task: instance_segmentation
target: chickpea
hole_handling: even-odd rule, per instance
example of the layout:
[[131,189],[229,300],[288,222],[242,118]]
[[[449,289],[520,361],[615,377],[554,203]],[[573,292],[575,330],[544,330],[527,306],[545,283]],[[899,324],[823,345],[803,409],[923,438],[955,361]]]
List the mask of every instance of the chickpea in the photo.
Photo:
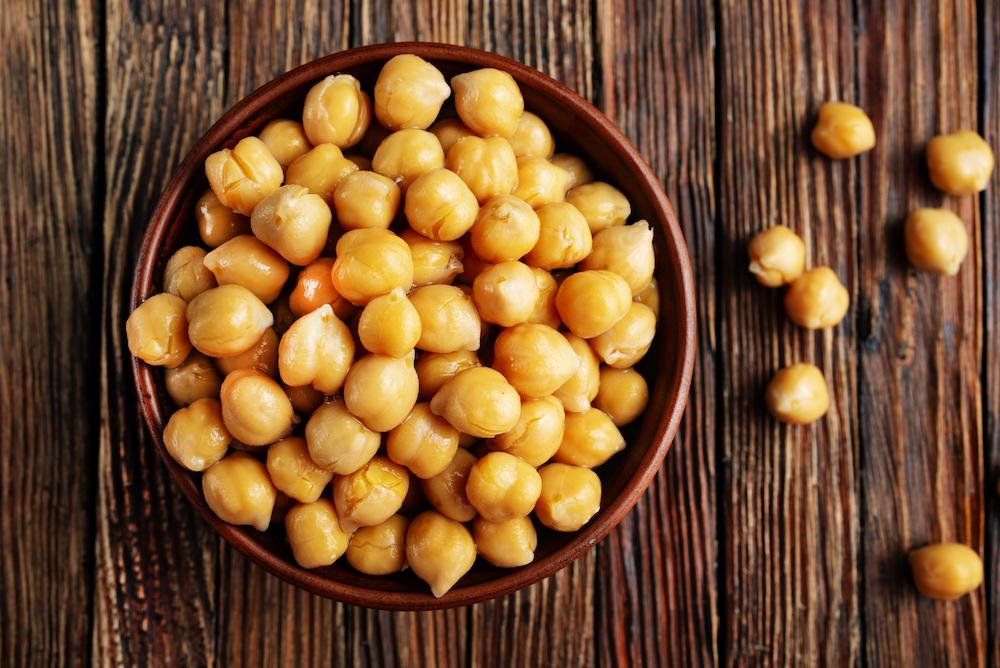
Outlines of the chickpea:
[[273,328],[268,328],[253,347],[243,353],[235,356],[216,359],[216,365],[223,375],[242,369],[255,369],[274,378],[278,372],[278,337]]
[[544,205],[537,209],[540,226],[539,240],[533,248],[523,259],[528,265],[547,270],[568,268],[584,260],[591,252],[593,245],[593,238],[586,221],[576,208],[566,202],[559,202]]
[[419,315],[421,323],[421,335],[416,346],[423,351],[438,353],[448,353],[460,350],[479,350],[482,324],[472,299],[458,287],[447,285],[429,285],[414,289],[409,298]]
[[801,238],[787,226],[777,225],[758,233],[751,240],[748,247],[750,259],[749,271],[754,275],[758,283],[767,287],[779,287],[790,283],[803,274],[805,263],[805,246]]
[[588,522],[600,509],[602,490],[600,478],[591,469],[559,463],[551,463],[538,470],[541,480],[541,493],[535,508],[536,517],[546,526],[556,531],[569,532],[576,531]]
[[463,269],[463,263],[464,251],[460,243],[452,241],[437,241],[424,237],[411,229],[407,229],[401,234],[401,238],[406,242],[410,249],[414,267],[414,286],[422,286],[434,284],[450,284]]
[[223,204],[210,188],[199,199],[195,207],[195,215],[200,237],[207,246],[214,248],[236,236],[250,233],[250,222],[248,217],[239,214]]
[[482,518],[475,518],[473,525],[473,535],[478,553],[495,566],[506,568],[522,566],[532,562],[537,544],[537,534],[530,517],[518,517],[501,522],[490,522]]
[[565,411],[562,404],[552,396],[539,399],[529,399],[522,402],[520,416],[516,424],[507,432],[497,435],[489,444],[492,449],[502,451],[520,458],[532,466],[540,466],[549,460],[558,449],[563,438],[565,425]]
[[187,332],[194,347],[204,354],[215,357],[225,357],[239,355],[255,345],[266,330],[274,324],[273,315],[261,301],[250,290],[238,285],[221,285],[197,296],[187,305],[186,314],[188,323]]
[[589,468],[593,468],[603,464],[614,455],[625,448],[625,440],[609,416],[599,409],[591,408],[582,413],[566,413],[564,436],[559,448],[553,457],[554,461]]
[[271,479],[276,488],[293,499],[302,503],[311,503],[319,499],[323,491],[333,478],[333,473],[319,466],[310,458],[305,439],[298,437],[287,437],[268,447],[266,462],[267,469]]
[[609,329],[591,340],[591,346],[604,363],[616,368],[624,369],[633,366],[643,358],[648,351],[655,335],[656,325],[656,318],[651,309],[640,303],[632,301],[625,316]]
[[593,247],[591,252],[582,262],[580,266],[588,270],[610,270],[622,276],[628,284],[633,296],[642,291],[652,280],[655,264],[655,257],[652,243],[653,233],[647,221],[639,221],[633,224],[607,228],[593,236]]
[[957,196],[974,194],[985,190],[989,182],[994,166],[994,156],[990,147],[979,134],[973,131],[960,131],[950,134],[938,135],[929,142],[926,149],[928,166],[932,183],[940,190],[948,194]]
[[254,210],[251,220],[251,226],[255,235],[293,264],[304,266],[316,260],[323,251],[332,220],[332,216],[329,206],[319,195],[310,193],[308,189],[299,185],[287,185],[280,188],[264,199]]
[[310,503],[298,504],[288,511],[285,520],[287,536],[297,563],[304,568],[315,568],[331,565],[345,553],[351,539],[351,534],[339,519],[332,503],[325,498]]
[[968,546],[958,543],[938,543],[925,546],[910,553],[909,560],[915,584],[920,593],[930,598],[941,600],[954,600],[977,589],[983,582],[983,563],[979,555]]
[[539,240],[540,224],[538,214],[524,201],[511,195],[499,195],[489,200],[481,207],[475,223],[471,230],[471,244],[477,255],[488,262],[496,263],[517,260],[529,253]]
[[335,191],[341,182],[359,169],[356,164],[344,156],[340,148],[332,144],[320,144],[298,158],[287,167],[286,185],[300,185],[322,198],[330,208],[335,207]]
[[405,466],[418,478],[425,479],[435,476],[444,471],[452,461],[458,448],[459,434],[447,421],[431,412],[429,403],[417,403],[400,425],[393,429],[388,436],[386,445],[388,457],[398,464]]
[[503,374],[523,397],[536,398],[551,395],[577,373],[581,361],[564,335],[554,329],[545,325],[526,323],[504,329],[497,338],[494,347],[493,367]]
[[791,284],[785,296],[784,303],[787,315],[795,324],[808,329],[824,329],[836,326],[845,316],[849,306],[849,294],[834,271],[827,267],[818,267],[805,272]]
[[531,269],[521,262],[511,261],[490,266],[476,277],[473,286],[473,300],[482,319],[506,327],[526,322],[533,312],[539,296],[538,287]]
[[448,353],[421,353],[418,357],[415,366],[419,381],[419,397],[424,401],[430,400],[445,383],[463,370],[482,365],[474,351],[459,350]]
[[616,273],[603,270],[588,270],[576,272],[567,277],[558,288],[555,300],[557,310],[562,320],[573,333],[582,338],[589,339],[604,333],[625,317],[632,303],[630,289],[626,280]]
[[482,518],[494,522],[500,522],[519,517],[527,516],[531,512],[540,493],[541,482],[537,472],[531,465],[517,457],[504,452],[497,451],[489,453],[477,461],[471,468],[466,487],[466,493],[470,502]]
[[164,271],[164,292],[178,296],[188,302],[202,292],[216,286],[216,281],[212,273],[203,263],[206,253],[203,249],[195,246],[186,246],[179,249],[168,259]]
[[659,292],[658,283],[654,277],[646,287],[633,297],[634,301],[644,304],[651,309],[657,318],[659,314]]
[[345,157],[356,165],[359,170],[371,171],[372,164],[371,159],[363,155],[353,153],[351,154],[345,154]]
[[270,523],[276,499],[276,491],[263,464],[248,454],[237,452],[230,454],[207,468],[202,477],[203,493],[207,504],[220,519],[231,524],[252,526],[259,531],[266,531]]
[[361,527],[352,536],[346,553],[347,561],[357,570],[368,575],[385,575],[401,571],[406,566],[406,535],[410,520],[402,515],[396,514],[380,524],[368,527]]
[[339,475],[345,475],[357,471],[375,455],[381,443],[380,434],[370,430],[347,410],[343,400],[338,399],[322,405],[315,410],[305,427],[305,436],[310,457],[318,466]]
[[369,352],[396,357],[404,357],[412,351],[419,340],[421,332],[420,316],[403,291],[399,288],[394,288],[390,293],[375,298],[366,305],[358,322],[358,335],[362,344]]
[[407,561],[414,573],[429,585],[434,596],[440,598],[450,590],[462,576],[470,570],[476,559],[476,546],[468,530],[460,523],[433,511],[427,511],[417,516],[410,524],[406,537],[406,553]]
[[911,213],[906,220],[904,231],[906,253],[909,260],[916,268],[945,276],[953,276],[957,274],[968,252],[968,235],[964,224],[958,216],[946,209],[920,208]]
[[507,432],[516,424],[520,414],[520,400],[514,387],[496,370],[484,367],[472,367],[459,372],[455,377],[445,383],[431,401],[431,409],[435,414],[445,418],[451,425],[463,433],[478,437],[486,438]]
[[259,136],[261,140],[282,167],[286,167],[299,157],[313,148],[307,137],[301,123],[287,119],[277,119],[270,122],[264,127]]
[[371,171],[356,171],[341,180],[334,191],[333,202],[339,225],[346,231],[362,228],[388,228],[397,214],[400,202],[400,189],[391,179]]
[[558,287],[556,280],[550,273],[544,270],[532,267],[532,271],[538,291],[538,297],[527,322],[537,324],[542,324],[557,329],[562,325],[556,306],[556,298]]
[[553,393],[554,397],[560,401],[567,411],[582,412],[590,408],[591,403],[597,395],[599,384],[599,361],[587,341],[573,334],[567,334],[566,338],[581,363],[576,373]]
[[829,397],[826,382],[822,372],[816,366],[806,363],[797,363],[782,369],[773,377],[766,388],[765,399],[769,411],[779,420],[787,423],[805,425],[816,421],[825,415],[829,406]]
[[436,240],[451,241],[459,238],[473,226],[479,213],[479,207],[475,196],[462,179],[453,172],[443,168],[426,172],[412,182],[405,196],[404,211],[410,227],[421,235]]
[[328,143],[333,144],[340,148],[350,147],[359,142],[370,125],[371,107],[369,98],[361,89],[360,82],[354,77],[348,74],[329,75],[311,88],[306,97],[303,109],[303,124],[306,136],[313,145]]
[[399,358],[370,354],[359,359],[349,370],[344,386],[344,400],[349,411],[374,431],[387,432],[401,424],[416,403],[419,384],[412,357]]
[[205,161],[205,172],[211,188],[221,203],[242,215],[249,216],[258,203],[281,186],[283,175],[281,166],[263,143],[255,137],[246,137],[238,142],[233,149],[224,149],[210,155]]
[[818,121],[811,135],[813,145],[821,152],[832,158],[850,158],[874,148],[876,141],[874,129],[870,118],[857,106],[841,102],[826,102],[820,108]]
[[187,305],[181,297],[161,292],[151,297],[138,306],[130,315],[126,322],[127,345],[132,355],[151,365],[172,368],[177,367],[185,361],[192,347],[188,332],[189,326],[186,314]]
[[569,173],[543,158],[521,157],[517,160],[518,168],[518,182],[512,194],[526,202],[536,210],[547,204],[563,202],[569,187]]
[[337,256],[332,271],[333,284],[336,291],[356,306],[365,305],[373,298],[390,292],[397,287],[407,292],[413,284],[413,264],[409,246],[391,231],[375,228],[353,230],[344,234],[335,246]]
[[278,298],[289,275],[289,264],[278,253],[251,234],[237,236],[224,243],[206,255],[203,260],[204,265],[214,276],[219,285],[238,285],[247,289],[265,304],[271,303]]
[[420,481],[422,491],[428,503],[437,511],[450,519],[461,522],[471,521],[476,515],[476,510],[469,502],[465,492],[467,479],[472,466],[477,460],[476,456],[460,446],[447,468],[437,475]]
[[492,68],[483,68],[458,75],[452,78],[451,82],[455,95],[455,108],[463,123],[471,130],[481,136],[492,136],[509,137],[516,132],[524,107],[523,97],[515,81],[508,73]]
[[598,393],[592,403],[595,407],[608,414],[616,426],[620,427],[631,423],[645,410],[649,396],[648,386],[643,376],[632,368],[622,369],[611,367],[604,367],[600,369]]
[[566,201],[576,207],[586,219],[592,233],[596,235],[600,231],[613,226],[623,226],[631,213],[631,207],[629,201],[621,191],[607,183],[598,181],[575,186],[566,192]]
[[548,159],[553,157],[555,145],[551,132],[543,120],[535,114],[525,111],[521,116],[516,131],[508,139],[517,157],[527,156]]
[[446,167],[455,173],[465,182],[476,198],[480,205],[495,196],[509,194],[516,184],[518,171],[517,160],[513,150],[507,140],[501,137],[482,138],[474,136],[460,139],[446,153]]
[[410,54],[401,54],[390,59],[383,67],[376,82],[374,92],[375,114],[380,123],[387,128],[394,130],[409,128],[426,129],[437,117],[444,102],[452,93],[440,70],[418,56]]
[[350,330],[334,313],[331,307],[327,304],[296,320],[282,338],[278,347],[278,367],[283,383],[293,386],[310,385],[325,394],[333,395],[341,390],[354,358],[355,346]]
[[410,184],[420,176],[433,170],[443,168],[445,163],[444,151],[436,136],[424,130],[414,129],[403,129],[388,135],[377,148],[372,160],[372,167],[374,171],[396,182],[402,191],[406,191]]
[[385,457],[377,455],[354,473],[336,476],[333,483],[333,497],[342,526],[352,532],[359,527],[376,525],[385,521],[398,512],[409,487],[409,474],[405,468],[394,463]]
[[165,369],[165,385],[168,394],[177,406],[186,406],[199,399],[210,398],[218,398],[222,379],[217,370],[209,358],[193,350],[178,367]]
[[324,394],[310,385],[302,386],[286,386],[283,388],[291,403],[296,414],[303,416],[311,416],[324,402]]
[[296,420],[290,401],[278,383],[262,372],[252,369],[241,369],[228,374],[223,381],[220,394],[223,418],[226,428],[235,439],[248,446],[261,446],[273,443],[289,434]]
[[556,166],[563,169],[569,174],[568,187],[573,188],[594,181],[594,178],[585,161],[579,157],[563,153],[552,155],[550,162]]
[[473,137],[477,135],[467,128],[459,119],[448,118],[437,121],[429,129],[438,139],[445,154],[459,140],[466,137]]
[[170,417],[163,433],[163,442],[171,457],[188,470],[199,472],[204,470],[219,460],[226,454],[231,438],[223,422],[221,407],[219,400],[206,398],[194,401],[191,405],[179,409]]
[[464,283],[471,286],[477,276],[480,273],[491,264],[482,259],[473,249],[470,241],[471,235],[466,235],[459,242],[463,250],[463,271],[459,276],[459,280]]
[[289,296],[288,302],[291,313],[296,317],[301,317],[317,309],[323,305],[328,304],[333,308],[335,314],[342,320],[346,320],[350,318],[354,311],[353,305],[339,294],[334,287],[331,274],[334,263],[334,259],[321,257],[301,270],[297,278],[295,286]]

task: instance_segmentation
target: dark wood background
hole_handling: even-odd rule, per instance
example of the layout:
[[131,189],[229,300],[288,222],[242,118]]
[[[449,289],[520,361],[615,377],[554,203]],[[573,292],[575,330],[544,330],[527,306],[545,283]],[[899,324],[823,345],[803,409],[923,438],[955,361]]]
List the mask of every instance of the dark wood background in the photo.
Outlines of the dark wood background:
[[[1000,312],[996,270],[1000,247],[1000,176],[982,197],[947,198],[931,190],[922,161],[922,145],[936,132],[975,127],[1000,150],[1000,4],[992,0],[703,1],[547,0],[376,2],[370,0],[202,3],[179,0],[8,0],[0,12],[0,589],[0,665],[264,664],[269,665],[682,665],[731,664],[996,665],[1000,658],[1000,514],[994,482],[1000,465]],[[366,610],[314,598],[270,576],[215,538],[170,483],[137,416],[122,327],[135,250],[158,193],[194,140],[231,104],[272,77],[317,56],[362,44],[413,39],[463,43],[517,58],[572,85],[615,120],[645,153],[679,212],[697,273],[700,352],[687,417],[660,475],[627,520],[590,554],[551,579],[506,598],[458,610],[419,614]],[[744,242],[759,228],[781,222],[802,234],[813,262],[835,266],[852,293],[852,311],[836,331],[810,334],[787,323],[778,293],[752,286],[745,269]],[[957,279],[939,279],[907,270],[899,227],[908,210],[925,205],[953,207],[971,229],[971,253]],[[934,602],[915,596],[904,561],[906,550],[937,539],[967,542],[986,559],[987,586],[955,603]],[[824,367],[835,401],[825,421],[812,428],[782,427],[765,416],[759,396],[772,370],[801,359]],[[807,131],[818,105],[829,97],[857,102],[871,114],[879,147],[857,160],[831,163],[808,148]]]

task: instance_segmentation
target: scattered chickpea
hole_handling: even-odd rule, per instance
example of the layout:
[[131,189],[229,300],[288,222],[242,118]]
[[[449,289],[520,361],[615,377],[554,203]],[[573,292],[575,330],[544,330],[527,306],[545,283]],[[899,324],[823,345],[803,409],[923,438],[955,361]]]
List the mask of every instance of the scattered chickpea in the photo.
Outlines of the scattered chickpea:
[[333,144],[340,148],[350,147],[359,142],[369,127],[371,112],[371,105],[368,97],[361,89],[360,82],[353,76],[346,74],[330,75],[312,87],[306,97],[303,109],[303,124],[306,136],[313,145],[328,143]]
[[265,465],[248,454],[237,452],[228,455],[205,470],[202,479],[203,492],[207,504],[219,518],[231,524],[252,526],[259,531],[266,531],[270,524],[276,498],[276,489],[269,478]]
[[189,323],[186,312],[190,308],[181,298],[171,294],[161,293],[151,297],[138,306],[130,315],[126,322],[126,335],[128,348],[133,355],[154,366],[176,367],[184,362],[191,350],[193,344],[189,338]]
[[806,363],[797,363],[782,369],[773,377],[766,389],[765,400],[769,411],[779,420],[788,423],[804,425],[814,422],[826,414],[829,406],[829,398],[826,381],[821,371],[816,366]]
[[819,267],[807,271],[792,282],[785,296],[784,303],[787,315],[795,324],[808,329],[824,329],[836,326],[846,315],[849,305],[849,294],[834,271],[827,267]]
[[445,420],[432,412],[428,403],[417,403],[403,422],[390,432],[386,441],[386,451],[389,458],[396,463],[407,467],[409,471],[419,478],[424,479],[438,475],[448,467],[458,449],[459,433]]
[[175,404],[179,406],[186,406],[199,399],[212,398],[218,398],[222,380],[218,370],[209,358],[196,351],[192,351],[179,366],[166,369],[165,374],[165,384],[167,392]]
[[576,207],[586,219],[592,233],[596,235],[600,231],[609,227],[625,225],[626,221],[631,213],[631,205],[623,193],[613,186],[604,182],[590,182],[570,188],[566,194],[566,201]]
[[904,229],[905,249],[909,261],[918,269],[946,276],[953,276],[957,274],[968,252],[968,235],[964,224],[958,216],[946,209],[921,208],[914,211],[907,218]]
[[569,189],[594,181],[594,178],[587,165],[580,157],[562,153],[552,155],[551,160],[552,164],[566,171],[569,176],[567,185]]
[[841,102],[826,102],[820,108],[818,121],[811,135],[813,145],[820,151],[830,157],[840,159],[853,157],[869,150],[875,146],[876,141],[874,129],[870,118],[857,106]]
[[520,400],[515,389],[499,371],[484,367],[473,367],[464,370],[445,383],[431,401],[431,409],[435,414],[445,418],[451,425],[463,433],[482,438],[489,438],[508,431],[516,424],[520,414]]
[[243,353],[230,357],[216,359],[216,365],[221,373],[225,375],[240,369],[254,369],[273,377],[278,374],[278,336],[272,327],[265,331],[257,342],[249,349]]
[[643,220],[632,224],[606,228],[594,235],[590,254],[581,262],[580,267],[585,270],[610,270],[625,278],[633,296],[639,294],[652,280],[655,264],[655,257],[652,243],[653,233],[648,223]]
[[222,384],[220,395],[224,423],[230,434],[246,446],[261,446],[273,443],[291,433],[295,418],[291,403],[279,384],[266,374],[248,368],[228,373]]
[[379,146],[372,159],[372,170],[396,182],[403,193],[407,190],[410,184],[420,176],[433,170],[443,168],[445,164],[445,157],[443,148],[435,135],[427,131],[416,129],[403,129],[388,135]]
[[410,524],[406,537],[406,548],[407,562],[416,575],[425,581],[431,588],[433,595],[439,598],[448,592],[464,574],[470,570],[476,558],[476,545],[470,533],[462,524],[433,511],[427,511],[417,516]]
[[329,207],[322,197],[299,185],[287,185],[278,189],[260,202],[253,212],[250,224],[255,235],[293,264],[304,266],[316,260],[323,251],[332,220],[332,215]]
[[769,287],[779,287],[790,283],[803,274],[805,263],[805,247],[801,238],[785,225],[777,225],[757,233],[747,246],[750,259],[749,270],[760,284]]
[[345,231],[362,228],[388,228],[397,214],[400,203],[400,190],[397,184],[389,178],[371,171],[356,171],[343,178],[334,190],[333,201],[338,223]]
[[472,520],[476,515],[476,509],[469,503],[466,493],[466,484],[471,468],[476,461],[476,457],[464,448],[459,448],[451,462],[446,469],[437,475],[421,481],[420,485],[427,500],[435,510],[450,519],[460,522],[466,522]]
[[632,422],[645,410],[649,397],[648,385],[642,375],[632,368],[620,369],[612,367],[603,367],[600,371],[598,392],[593,402],[594,406],[608,414],[616,426],[621,427]]
[[287,119],[278,119],[268,123],[258,136],[281,166],[286,167],[299,157],[313,148],[307,137],[301,123]]
[[323,491],[333,478],[333,472],[319,466],[310,458],[305,439],[298,437],[288,437],[277,441],[267,449],[266,466],[272,482],[278,490],[301,503],[312,503],[318,500]]
[[938,543],[925,546],[910,553],[909,560],[915,584],[920,593],[930,598],[942,600],[954,600],[978,588],[983,582],[983,564],[979,555],[972,549],[964,544],[954,543]]
[[464,251],[460,243],[453,241],[438,241],[424,237],[411,229],[407,229],[400,235],[410,248],[414,268],[413,279],[413,285],[417,287],[434,284],[450,284],[463,269]]
[[274,250],[251,234],[237,236],[222,244],[206,255],[203,260],[204,265],[214,276],[219,285],[239,285],[250,291],[263,303],[269,304],[278,298],[290,273],[288,262]]
[[537,517],[544,525],[554,530],[565,532],[576,531],[588,522],[600,509],[602,490],[600,478],[594,472],[587,468],[558,463],[544,465],[538,472],[541,480],[541,492],[534,509]]
[[598,408],[590,408],[582,413],[566,413],[564,435],[559,448],[553,456],[553,461],[589,468],[593,468],[602,465],[615,454],[623,450],[626,444],[622,435],[609,416]]
[[372,299],[365,307],[358,322],[358,336],[362,345],[370,352],[395,357],[404,357],[412,351],[421,337],[421,324],[420,315],[401,288],[394,288],[391,292]]
[[296,561],[304,568],[314,568],[331,565],[344,554],[351,539],[351,533],[343,526],[332,503],[325,498],[310,503],[298,504],[288,511],[284,521],[288,538]]
[[931,181],[938,189],[948,194],[957,196],[974,194],[985,190],[989,182],[994,166],[994,155],[990,147],[980,135],[973,131],[961,131],[950,134],[938,135],[928,143],[926,151]]
[[545,325],[527,323],[504,329],[497,338],[494,347],[493,367],[505,376],[523,397],[538,398],[551,395],[577,373],[581,363],[575,351],[563,334]]
[[250,290],[238,285],[221,285],[199,295],[187,305],[186,314],[191,343],[202,353],[215,357],[227,357],[241,354],[255,345],[266,330],[274,324],[273,315],[261,301]]
[[394,130],[409,128],[426,129],[437,117],[444,102],[451,94],[451,89],[438,69],[417,55],[402,54],[393,57],[383,67],[376,82],[374,92],[375,114],[380,123],[387,128]]
[[224,456],[231,440],[230,435],[224,424],[220,402],[216,399],[205,398],[196,400],[188,406],[179,409],[170,417],[163,433],[163,441],[167,450],[174,460],[189,470],[198,472],[204,470],[218,461]]
[[465,182],[456,174],[450,170],[441,168],[432,170],[424,173],[412,181],[405,195],[404,210],[408,224],[415,231],[428,238],[441,241],[453,241],[464,235],[474,224],[479,212],[479,207],[476,197]]
[[559,287],[556,294],[555,303],[559,315],[571,332],[584,339],[593,338],[608,331],[627,314],[632,303],[631,292],[626,280],[616,273],[603,270],[587,270],[574,273],[567,277]]
[[351,566],[363,573],[371,575],[385,575],[401,571],[406,566],[406,535],[410,520],[402,515],[396,514],[378,525],[359,528],[352,536],[346,552],[346,557]]
[[194,246],[186,246],[179,249],[168,259],[164,271],[164,292],[178,296],[188,302],[199,294],[216,286],[216,280],[212,273],[204,264],[206,253],[204,249]]
[[337,399],[320,406],[314,411],[305,428],[305,437],[310,458],[320,467],[339,475],[345,475],[357,471],[376,454],[381,443],[380,435],[368,428],[348,411],[342,399]]
[[250,233],[250,219],[237,213],[220,201],[213,191],[209,188],[198,200],[195,207],[195,215],[200,237],[207,246],[214,248],[236,236]]
[[417,401],[419,383],[412,357],[398,358],[373,354],[369,354],[360,358],[351,366],[344,384],[343,395],[347,409],[373,431],[388,432],[402,423]]
[[356,164],[344,156],[340,148],[330,143],[318,145],[292,162],[287,168],[285,185],[297,185],[307,188],[310,193],[320,196],[330,208],[335,207],[335,191],[342,181],[359,170]]
[[539,399],[529,399],[522,402],[520,415],[516,424],[508,431],[493,438],[490,444],[491,448],[519,457],[532,466],[538,467],[548,461],[559,448],[564,434],[565,424],[565,411],[562,404],[552,396]]
[[515,132],[508,139],[517,157],[525,156],[551,159],[554,152],[555,144],[550,130],[543,120],[535,114],[525,111],[521,116]]
[[409,474],[405,468],[394,463],[385,457],[377,455],[353,473],[335,477],[333,484],[333,498],[342,527],[351,532],[362,526],[374,526],[387,520],[399,511],[409,485]]
[[517,183],[518,175],[517,160],[513,149],[508,141],[501,137],[469,137],[458,140],[446,153],[446,167],[459,176],[469,188],[481,205],[493,197],[511,193]]
[[451,81],[455,96],[455,108],[460,118],[467,127],[480,136],[492,136],[509,137],[515,133],[524,109],[524,101],[517,84],[508,73],[492,68],[484,68],[454,76]]

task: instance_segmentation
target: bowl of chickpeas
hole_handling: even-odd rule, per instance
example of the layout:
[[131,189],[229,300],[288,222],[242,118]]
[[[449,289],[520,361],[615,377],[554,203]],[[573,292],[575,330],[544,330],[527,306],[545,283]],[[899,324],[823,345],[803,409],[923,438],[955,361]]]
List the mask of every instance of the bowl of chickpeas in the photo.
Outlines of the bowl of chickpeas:
[[228,111],[196,144],[164,191],[149,223],[138,258],[126,331],[143,416],[164,463],[186,497],[225,540],[276,575],[319,595],[371,607],[420,610],[463,605],[509,593],[549,576],[594,546],[627,514],[654,477],[676,433],[686,401],[695,352],[693,277],[683,237],[670,203],[638,151],[606,117],[564,85],[520,63],[482,51],[442,44],[400,43],[347,50],[298,67],[257,90]]

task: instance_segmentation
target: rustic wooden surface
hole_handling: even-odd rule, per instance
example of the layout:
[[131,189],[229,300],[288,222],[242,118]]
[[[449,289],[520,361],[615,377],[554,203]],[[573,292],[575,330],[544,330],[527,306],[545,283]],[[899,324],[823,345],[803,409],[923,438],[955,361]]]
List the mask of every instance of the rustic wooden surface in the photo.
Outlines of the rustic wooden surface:
[[[995,485],[1000,463],[1000,313],[996,269],[1000,256],[1000,175],[982,197],[946,198],[928,187],[921,145],[936,132],[971,126],[1000,150],[1000,5],[974,0],[875,0],[871,2],[501,1],[198,3],[188,0],[12,0],[0,12],[0,175],[0,447],[0,665],[500,665],[735,664],[996,665],[1000,658],[1000,512]],[[121,328],[134,255],[145,221],[172,168],[213,119],[250,90],[299,63],[352,46],[403,39],[439,40],[485,48],[522,60],[573,86],[611,116],[648,156],[680,214],[697,273],[700,353],[687,417],[661,473],[632,514],[597,550],[554,577],[509,597],[459,610],[423,614],[370,611],[317,599],[271,577],[216,539],[171,486],[137,417]],[[743,244],[755,230],[780,221],[802,234],[813,262],[835,266],[852,294],[851,316],[834,332],[810,334],[787,324],[777,294],[751,285],[744,270]],[[949,205],[969,224],[973,245],[959,278],[943,280],[909,271],[901,251],[901,222],[910,208]],[[914,595],[903,556],[908,549],[936,539],[968,542],[987,559],[987,586],[955,603],[937,603]],[[763,414],[760,389],[773,369],[795,360],[813,360],[826,370],[834,404],[827,419],[813,428],[781,427]],[[808,148],[806,129],[823,99],[857,101],[870,112],[879,134],[876,150],[857,160],[832,163]]]

